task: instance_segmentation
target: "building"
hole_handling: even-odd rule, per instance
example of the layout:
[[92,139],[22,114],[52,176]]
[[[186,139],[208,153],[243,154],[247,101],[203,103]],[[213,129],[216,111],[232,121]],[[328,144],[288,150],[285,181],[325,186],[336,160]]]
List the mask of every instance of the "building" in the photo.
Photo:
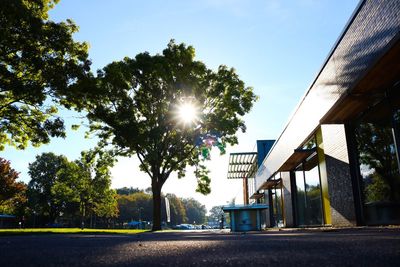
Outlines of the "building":
[[248,197],[254,201],[268,204],[270,208],[265,214],[266,227],[336,226],[375,225],[396,224],[400,223],[400,82],[400,1],[386,0],[365,0],[360,2],[315,79],[302,98],[289,122],[260,165],[255,175],[253,192]]
[[264,159],[274,144],[275,140],[257,140],[257,152],[247,152],[231,153],[229,159],[228,172],[227,179],[243,179],[243,202],[245,205],[249,204],[249,195],[254,200],[255,184],[255,176],[256,172],[260,167]]

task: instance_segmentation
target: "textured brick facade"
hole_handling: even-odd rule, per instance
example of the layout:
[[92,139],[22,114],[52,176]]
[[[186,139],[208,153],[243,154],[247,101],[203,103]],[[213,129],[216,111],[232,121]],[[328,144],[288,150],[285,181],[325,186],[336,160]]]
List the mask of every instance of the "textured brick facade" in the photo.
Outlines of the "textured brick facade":
[[283,202],[284,208],[283,206],[285,228],[286,227],[293,227],[294,225],[293,215],[292,198],[291,186],[290,181],[290,173],[288,172],[283,172],[281,174],[283,190]]
[[323,148],[325,156],[329,195],[332,225],[337,226],[347,226],[356,225],[355,210],[352,187],[346,140],[345,134],[344,125],[322,125]]

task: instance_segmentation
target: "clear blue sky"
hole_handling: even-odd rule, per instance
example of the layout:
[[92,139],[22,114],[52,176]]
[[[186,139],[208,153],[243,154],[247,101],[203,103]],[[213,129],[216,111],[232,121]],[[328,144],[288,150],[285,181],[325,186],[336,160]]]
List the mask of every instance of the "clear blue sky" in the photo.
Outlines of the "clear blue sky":
[[[209,67],[215,69],[221,64],[235,68],[246,85],[254,87],[256,93],[260,98],[251,112],[245,118],[248,129],[246,134],[240,134],[239,145],[231,148],[226,152],[251,151],[254,147],[256,139],[274,139],[279,136],[295,107],[313,80],[358,3],[356,0],[189,0],[151,0],[147,1],[135,0],[62,0],[50,13],[52,20],[59,21],[70,18],[80,27],[80,31],[75,35],[76,39],[90,43],[90,55],[93,71],[113,61],[121,59],[126,56],[133,57],[140,52],[161,53],[171,38],[195,47],[197,60],[201,60]],[[163,191],[174,193],[183,197],[195,197],[210,208],[214,205],[224,204],[235,196],[240,203],[241,181],[226,181],[227,156],[214,155],[210,163],[213,192],[206,198],[194,192],[195,182],[190,170],[185,178],[179,181],[174,176],[167,182]],[[95,142],[83,138],[84,128],[77,132],[70,132],[67,139],[54,139],[50,145],[18,151],[10,147],[1,152],[0,156],[11,160],[13,167],[21,173],[21,179],[28,183],[27,167],[37,154],[47,151],[66,155],[72,160],[79,157],[79,152],[93,146]],[[113,187],[125,186],[144,187],[150,186],[150,179],[137,170],[137,161],[133,159],[121,159],[119,164],[113,169]],[[76,114],[69,112],[63,112],[68,124],[74,122]]]

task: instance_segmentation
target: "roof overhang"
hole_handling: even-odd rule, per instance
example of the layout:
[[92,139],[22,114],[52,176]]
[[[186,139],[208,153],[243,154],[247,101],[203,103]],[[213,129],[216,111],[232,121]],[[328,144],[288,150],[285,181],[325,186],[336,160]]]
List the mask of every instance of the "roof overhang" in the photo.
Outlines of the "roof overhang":
[[[323,124],[345,124],[356,121],[364,115],[370,107],[374,107],[381,100],[382,93],[386,94],[387,89],[396,85],[400,77],[400,34],[399,29],[400,19],[399,15],[400,5],[391,5],[388,0],[383,4],[379,1],[361,1],[332,49],[323,65],[288,121],[278,139],[266,158],[265,170],[263,173],[268,176],[282,170],[289,170],[294,164],[289,164],[288,160],[293,154],[292,148],[298,147]],[[393,96],[389,95],[388,100],[393,101]],[[400,95],[400,89],[398,85],[396,89]]]
[[[389,47],[385,54],[379,59],[377,63],[370,68],[362,79],[358,82],[356,86],[350,90],[339,99],[325,115],[320,121],[321,124],[342,124],[356,119],[362,112],[377,103],[384,98],[387,93],[387,90],[400,82],[400,37],[398,36]],[[399,92],[396,88],[392,93],[398,96]],[[380,112],[386,112],[384,105],[380,110]],[[391,94],[390,99],[396,99]],[[385,107],[389,110],[389,105]]]
[[280,172],[290,171],[297,167],[297,166],[308,158],[313,154],[316,152],[316,148],[311,148],[313,149],[295,149],[293,154],[286,160],[278,170]]
[[255,152],[243,152],[239,153],[231,153],[229,157],[228,173],[227,178],[230,179],[237,179],[250,178],[254,177],[257,169],[257,153]]
[[255,192],[250,198],[251,199],[255,199],[256,200],[261,198],[265,195],[262,193]]
[[282,179],[280,177],[279,179],[273,180],[274,179],[269,179],[262,184],[259,189],[259,190],[263,189],[265,190],[270,189],[276,186],[281,183]]

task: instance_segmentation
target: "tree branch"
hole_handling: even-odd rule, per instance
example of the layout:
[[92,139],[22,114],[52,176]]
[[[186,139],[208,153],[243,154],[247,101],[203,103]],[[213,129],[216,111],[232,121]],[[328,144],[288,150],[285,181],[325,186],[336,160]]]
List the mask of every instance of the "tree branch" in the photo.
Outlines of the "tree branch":
[[[196,149],[196,146],[194,146],[188,151],[189,152],[183,155],[185,156],[180,159],[182,160],[179,160],[173,163],[171,163],[171,166],[167,172],[166,170],[167,166],[167,162],[164,166],[162,172],[163,178],[165,183],[166,180],[172,172],[178,165],[179,164],[184,160],[188,158],[191,153]],[[164,178],[165,176],[165,180]]]
[[143,154],[139,152],[139,148],[137,146],[136,150],[137,158],[138,156],[139,160],[141,163],[145,171],[151,178],[152,180],[154,177],[154,176],[148,169],[144,163],[144,156]]

